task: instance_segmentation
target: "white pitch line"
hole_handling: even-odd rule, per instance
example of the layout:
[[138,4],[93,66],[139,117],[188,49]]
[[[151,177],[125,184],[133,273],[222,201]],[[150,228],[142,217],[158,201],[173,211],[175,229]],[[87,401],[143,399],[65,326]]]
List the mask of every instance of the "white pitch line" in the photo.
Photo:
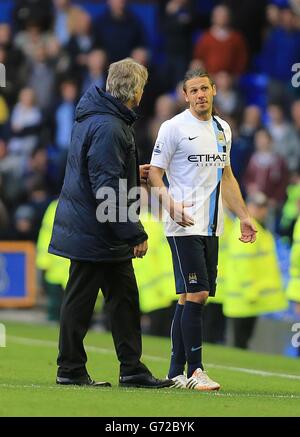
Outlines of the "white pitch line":
[[270,377],[275,376],[277,377],[291,379],[296,380],[300,380],[300,376],[296,375],[281,373],[266,371],[255,369],[244,368],[231,366],[226,366],[214,364],[208,364],[206,365],[213,368],[217,368],[224,369],[239,372],[251,374]]
[[[253,369],[231,366],[209,363],[205,365],[212,368],[221,369],[237,372],[240,372],[254,375],[270,377],[275,377],[294,380],[300,380],[300,376],[298,375],[289,374],[267,371],[262,370],[258,369]],[[57,348],[58,346],[57,342],[53,341],[14,336],[7,336],[8,344],[9,346],[9,341],[20,344],[31,346],[45,346],[53,348],[53,347]],[[85,346],[85,350],[92,352],[104,354],[108,354],[115,355],[115,351],[112,349],[102,348],[94,346]],[[160,357],[144,354],[143,353],[143,357],[150,360],[160,362],[165,362],[170,361],[166,358]]]
[[[228,393],[216,392],[197,392],[193,390],[185,389],[187,390],[177,389],[164,389],[159,391],[159,395],[167,396],[171,393],[177,396],[182,396],[189,395],[192,393],[196,393],[200,396],[208,396],[234,398],[242,398],[240,397],[249,398],[260,398],[283,399],[300,399],[300,395],[289,394],[272,394],[250,393],[234,393],[226,392]],[[20,384],[16,384],[0,383],[0,388],[15,389],[35,389],[63,391],[74,391],[91,390],[91,388],[75,386],[63,386],[55,386],[31,384],[24,385]],[[127,393],[140,393],[141,389],[120,388],[120,391]],[[111,392],[111,388],[106,388],[100,389],[98,388],[94,391],[101,391],[101,394],[105,394],[107,392]],[[158,391],[150,390],[154,393],[158,393]],[[114,388],[118,388],[117,386]]]

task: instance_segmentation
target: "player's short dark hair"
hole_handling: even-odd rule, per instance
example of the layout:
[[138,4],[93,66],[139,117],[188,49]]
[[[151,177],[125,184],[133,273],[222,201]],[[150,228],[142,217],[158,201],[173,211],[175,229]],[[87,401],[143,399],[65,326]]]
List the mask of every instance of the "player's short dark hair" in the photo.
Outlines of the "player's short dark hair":
[[206,77],[208,78],[211,85],[211,86],[215,85],[215,82],[206,70],[199,68],[195,69],[194,69],[187,71],[184,77],[183,82],[183,90],[186,91],[186,82],[191,79],[201,77]]

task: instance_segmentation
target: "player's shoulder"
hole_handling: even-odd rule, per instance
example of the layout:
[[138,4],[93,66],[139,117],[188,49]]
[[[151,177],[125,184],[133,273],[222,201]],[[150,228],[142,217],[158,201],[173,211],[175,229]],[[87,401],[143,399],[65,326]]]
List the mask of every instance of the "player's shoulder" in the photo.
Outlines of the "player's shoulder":
[[223,119],[219,116],[215,115],[214,117],[221,125],[223,129],[231,132],[231,129],[229,123]]
[[184,111],[177,114],[170,119],[168,120],[170,125],[171,126],[173,127],[178,125],[182,123],[185,120],[186,116],[186,111]]
[[173,131],[179,126],[181,125],[184,120],[184,112],[182,112],[169,119],[165,121],[161,124],[161,129],[165,130],[163,131],[169,131],[167,130]]

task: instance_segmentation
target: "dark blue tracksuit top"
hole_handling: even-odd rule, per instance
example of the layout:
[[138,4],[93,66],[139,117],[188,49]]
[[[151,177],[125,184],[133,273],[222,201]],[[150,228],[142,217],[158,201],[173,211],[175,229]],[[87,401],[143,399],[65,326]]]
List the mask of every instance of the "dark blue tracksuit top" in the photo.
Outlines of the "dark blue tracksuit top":
[[[132,125],[136,118],[135,113],[109,94],[102,91],[93,85],[81,98],[77,107],[66,168],[65,177],[56,212],[49,252],[69,259],[96,262],[116,262],[133,258],[133,247],[147,239],[147,235],[140,221],[119,221],[119,214],[118,199],[120,194],[119,180],[123,179],[127,185],[127,191],[140,184],[136,148]],[[96,217],[96,210],[100,203],[106,201],[107,208],[115,209],[117,222],[99,222]],[[108,199],[97,199],[96,194],[99,188],[111,187],[116,195],[117,203],[112,202],[110,206]],[[122,214],[126,213],[132,203],[137,204],[136,199],[132,199],[123,204]]]

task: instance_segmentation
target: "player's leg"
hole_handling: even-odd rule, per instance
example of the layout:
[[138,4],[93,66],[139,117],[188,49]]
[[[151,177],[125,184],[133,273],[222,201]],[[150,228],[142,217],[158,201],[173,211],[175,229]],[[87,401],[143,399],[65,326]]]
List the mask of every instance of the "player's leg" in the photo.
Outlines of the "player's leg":
[[[199,236],[188,236],[186,237],[174,237],[170,245],[172,250],[174,266],[178,265],[179,274],[175,269],[175,278],[180,277],[186,293],[186,300],[182,309],[181,320],[181,327],[182,341],[184,346],[186,359],[188,364],[187,373],[188,378],[191,378],[195,373],[200,374],[191,383],[191,388],[210,390],[219,388],[218,384],[211,381],[203,371],[202,356],[202,314],[204,305],[211,289],[206,258],[207,250],[205,241]],[[176,287],[178,292],[178,286],[179,280],[176,280]]]
[[170,366],[168,374],[168,378],[172,379],[173,378],[184,374],[186,359],[185,351],[182,334],[181,325],[181,320],[185,302],[186,298],[186,293],[181,293],[176,307],[172,323],[171,330],[171,342],[172,346]]
[[[185,386],[186,382],[185,378],[180,378],[184,373],[186,361],[185,351],[182,334],[181,325],[181,320],[185,302],[186,300],[186,291],[185,282],[181,270],[180,260],[178,256],[174,237],[167,237],[170,246],[172,257],[174,274],[176,291],[179,297],[174,314],[171,327],[171,347],[172,345],[170,365],[168,373],[168,378],[173,379],[178,377],[178,384]],[[184,384],[181,384],[182,380]]]

